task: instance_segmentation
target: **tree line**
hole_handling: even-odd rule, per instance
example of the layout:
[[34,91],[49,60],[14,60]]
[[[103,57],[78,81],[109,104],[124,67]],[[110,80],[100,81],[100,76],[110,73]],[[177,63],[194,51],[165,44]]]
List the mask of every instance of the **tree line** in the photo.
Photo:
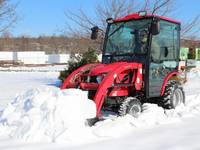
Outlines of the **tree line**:
[[0,38],[0,51],[44,51],[49,54],[53,54],[72,53],[76,53],[80,52],[81,53],[86,51],[89,49],[98,49],[98,44],[95,43],[90,40],[91,39],[80,37],[82,38],[76,37],[56,36],[41,36],[36,38],[32,37],[27,37],[21,36],[23,37],[15,37],[17,38],[11,37],[4,37]]

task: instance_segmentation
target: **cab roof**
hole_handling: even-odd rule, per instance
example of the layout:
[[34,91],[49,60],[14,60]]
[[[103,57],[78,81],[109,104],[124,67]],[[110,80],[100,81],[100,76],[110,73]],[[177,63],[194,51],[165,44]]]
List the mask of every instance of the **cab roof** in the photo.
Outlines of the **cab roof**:
[[139,14],[135,13],[136,14],[132,14],[125,16],[125,17],[114,20],[114,22],[120,22],[132,20],[138,20],[148,18],[157,17],[161,19],[162,20],[163,20],[177,24],[182,24],[180,22],[172,19],[161,16],[156,15],[148,14],[144,16],[140,16]]

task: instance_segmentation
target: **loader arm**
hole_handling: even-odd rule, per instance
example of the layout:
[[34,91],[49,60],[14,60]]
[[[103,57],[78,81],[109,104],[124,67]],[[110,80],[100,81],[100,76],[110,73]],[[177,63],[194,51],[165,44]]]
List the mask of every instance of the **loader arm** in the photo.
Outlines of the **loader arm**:
[[88,64],[86,65],[85,65],[79,68],[70,74],[64,81],[61,87],[61,89],[72,88],[77,88],[78,85],[80,81],[78,81],[80,77],[84,72],[88,71],[92,68],[100,64]]

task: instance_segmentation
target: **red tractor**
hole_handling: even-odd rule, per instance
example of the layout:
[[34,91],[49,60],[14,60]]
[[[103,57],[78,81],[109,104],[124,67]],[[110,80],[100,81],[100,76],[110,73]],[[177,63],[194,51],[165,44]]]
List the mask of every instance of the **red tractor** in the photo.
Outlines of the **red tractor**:
[[[179,105],[185,101],[185,96],[180,82],[179,71],[180,33],[180,22],[167,18],[154,15],[150,15],[142,13],[132,14],[119,19],[114,20],[110,18],[107,21],[108,25],[104,40],[104,43],[102,55],[102,62],[98,64],[88,64],[79,68],[66,78],[61,88],[63,89],[70,88],[79,88],[88,91],[88,98],[93,100],[96,105],[96,119],[100,117],[103,109],[117,112],[121,116],[128,114],[137,117],[142,110],[142,104],[146,102],[154,102],[166,109],[172,109]],[[97,39],[100,30],[97,26],[92,28],[91,40]]]

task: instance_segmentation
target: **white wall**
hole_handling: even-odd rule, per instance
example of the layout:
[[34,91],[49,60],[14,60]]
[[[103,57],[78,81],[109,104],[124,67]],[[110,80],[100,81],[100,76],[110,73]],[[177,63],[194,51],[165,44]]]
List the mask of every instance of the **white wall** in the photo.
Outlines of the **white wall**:
[[57,63],[67,63],[70,58],[70,54],[49,54],[51,55],[47,55],[48,57],[48,61],[46,62],[50,64]]
[[0,61],[2,61],[13,60],[13,52],[0,52]]
[[31,51],[25,51],[23,52],[17,52],[17,58],[18,60],[23,62],[25,64],[45,64],[47,60],[47,56],[46,56],[45,52],[41,51],[35,51],[37,52]]
[[102,59],[102,54],[98,55],[98,59],[101,63]]
[[[62,63],[66,63],[68,62],[70,58],[70,54],[52,54],[46,55],[44,51],[26,51],[20,52],[20,51],[18,52],[0,52],[0,61],[4,61],[8,60],[12,61],[12,60],[16,61],[20,61],[25,64],[47,64]],[[101,61],[102,54],[98,56],[99,61]]]
[[60,63],[67,63],[68,62],[70,58],[70,54],[60,54]]

